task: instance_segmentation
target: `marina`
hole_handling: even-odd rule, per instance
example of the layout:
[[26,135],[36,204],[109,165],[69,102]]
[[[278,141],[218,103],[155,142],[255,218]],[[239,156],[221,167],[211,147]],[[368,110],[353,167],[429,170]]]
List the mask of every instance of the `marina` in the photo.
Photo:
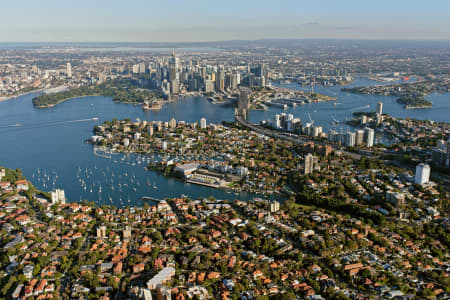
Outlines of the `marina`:
[[[140,106],[113,102],[109,97],[84,97],[70,100],[52,108],[44,110],[33,108],[31,100],[36,94],[29,94],[10,101],[0,102],[0,138],[9,142],[0,145],[1,164],[6,167],[19,168],[40,190],[49,191],[58,188],[64,189],[68,198],[74,201],[87,200],[102,204],[113,204],[119,207],[130,205],[142,204],[142,197],[153,197],[159,199],[170,197],[179,197],[183,194],[193,198],[213,196],[219,199],[234,199],[249,200],[258,195],[246,193],[238,193],[185,182],[181,179],[166,177],[162,174],[145,169],[149,162],[171,159],[180,161],[181,157],[170,157],[156,153],[148,155],[138,154],[113,153],[104,147],[95,148],[84,142],[92,136],[94,125],[100,124],[106,120],[117,119],[168,121],[172,118],[189,122],[199,122],[200,118],[206,118],[209,124],[235,120],[233,108],[214,105],[204,97],[192,96],[168,103],[159,111],[143,111]],[[432,95],[428,98],[433,102],[433,108],[426,110],[406,110],[395,101],[395,97],[385,97],[365,95],[357,95],[341,92],[339,87],[327,87],[315,86],[317,92],[339,98],[336,102],[309,103],[285,109],[273,107],[267,110],[249,111],[249,120],[254,123],[273,118],[275,114],[282,112],[291,113],[301,118],[303,122],[311,122],[324,127],[324,132],[333,127],[343,131],[347,128],[343,121],[350,118],[353,111],[371,111],[377,102],[383,101],[386,112],[394,116],[422,118],[438,121],[447,121],[450,110],[449,94]],[[352,85],[357,86],[378,83],[364,79],[357,79]],[[294,89],[309,89],[293,83],[282,86]],[[210,159],[206,157],[186,157],[188,159]]]

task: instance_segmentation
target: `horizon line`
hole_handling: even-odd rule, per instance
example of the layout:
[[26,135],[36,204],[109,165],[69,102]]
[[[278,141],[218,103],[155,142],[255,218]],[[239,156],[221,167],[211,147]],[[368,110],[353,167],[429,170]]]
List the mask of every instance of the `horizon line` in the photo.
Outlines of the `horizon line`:
[[381,39],[359,38],[262,38],[260,39],[235,39],[213,40],[206,40],[184,41],[85,41],[31,41],[27,40],[19,41],[4,41],[0,40],[0,43],[115,43],[128,44],[132,43],[137,44],[164,44],[177,43],[181,44],[186,43],[210,43],[233,42],[245,42],[268,41],[299,41],[303,40],[318,41],[372,41],[395,42],[450,42],[450,38],[446,39],[413,39],[415,38],[407,39],[409,38],[401,39]]

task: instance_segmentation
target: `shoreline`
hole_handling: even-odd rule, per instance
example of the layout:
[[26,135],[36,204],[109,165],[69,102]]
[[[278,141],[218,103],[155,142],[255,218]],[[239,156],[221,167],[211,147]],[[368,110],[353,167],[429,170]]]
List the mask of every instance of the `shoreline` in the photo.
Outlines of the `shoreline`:
[[432,105],[426,106],[411,106],[405,105],[405,107],[403,108],[408,109],[428,109],[432,108]]
[[51,108],[56,106],[57,105],[69,100],[79,98],[85,97],[102,96],[100,95],[85,95],[81,96],[77,96],[65,99],[63,99],[54,104],[44,105],[32,105],[36,108],[44,109],[45,108]]
[[[57,105],[72,99],[87,97],[109,97],[113,98],[110,96],[106,96],[98,94],[92,94],[88,95],[76,96],[64,99],[61,100],[56,103],[47,105],[34,105],[35,108],[43,109],[48,108],[52,108],[56,106]],[[136,102],[131,102],[116,100],[112,99],[113,102],[117,103],[130,104],[134,104],[139,105],[144,103]]]
[[13,100],[20,97],[33,93],[42,91],[44,89],[36,89],[38,90],[33,90],[28,92],[16,95],[10,96],[8,96],[0,97],[0,102],[11,100]]

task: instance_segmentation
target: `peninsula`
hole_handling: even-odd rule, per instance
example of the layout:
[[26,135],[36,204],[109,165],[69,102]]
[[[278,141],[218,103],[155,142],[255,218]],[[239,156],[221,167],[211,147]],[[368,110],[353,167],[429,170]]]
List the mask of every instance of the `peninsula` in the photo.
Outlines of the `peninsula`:
[[114,101],[125,103],[149,105],[156,104],[162,100],[156,92],[148,89],[141,88],[137,81],[127,79],[123,79],[119,80],[115,80],[97,85],[82,86],[65,91],[63,91],[51,94],[43,94],[37,97],[33,98],[33,103],[36,108],[49,108],[68,100],[75,98],[89,96],[108,96],[112,97]]

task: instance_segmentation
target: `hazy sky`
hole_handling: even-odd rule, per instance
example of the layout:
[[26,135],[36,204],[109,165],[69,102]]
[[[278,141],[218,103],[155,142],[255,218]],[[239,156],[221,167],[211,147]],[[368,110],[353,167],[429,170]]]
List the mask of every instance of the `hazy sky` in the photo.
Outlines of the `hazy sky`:
[[75,42],[79,41],[150,42],[183,41],[213,41],[235,39],[289,38],[383,39],[427,39],[431,40],[450,39],[450,0],[325,0],[239,0],[169,0],[163,1],[139,0],[0,0],[0,41],[31,41],[35,42],[56,41]]

